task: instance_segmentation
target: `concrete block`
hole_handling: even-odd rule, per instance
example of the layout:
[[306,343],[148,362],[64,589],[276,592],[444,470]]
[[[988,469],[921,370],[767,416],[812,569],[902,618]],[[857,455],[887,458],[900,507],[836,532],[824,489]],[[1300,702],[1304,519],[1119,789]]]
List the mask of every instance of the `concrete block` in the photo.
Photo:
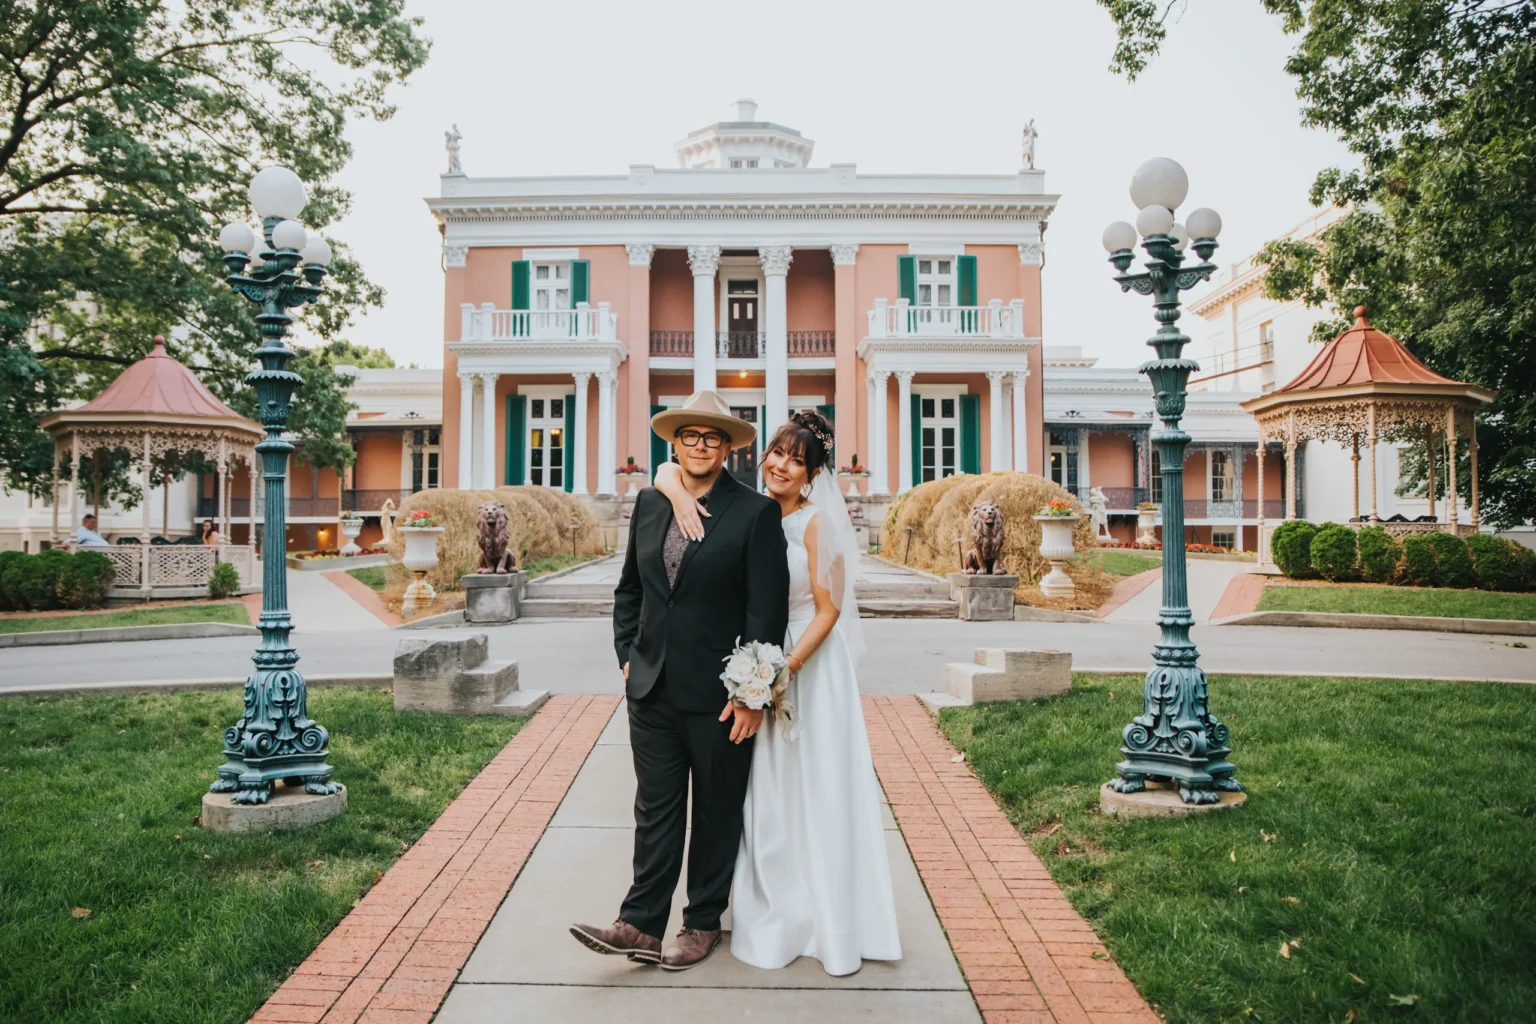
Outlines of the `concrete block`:
[[962,704],[1031,699],[1060,695],[1071,691],[1071,654],[1052,650],[980,648],[974,650],[973,663],[950,663],[945,666],[945,691]]
[[324,822],[343,813],[347,807],[347,791],[344,785],[334,794],[319,796],[306,793],[302,787],[290,788],[277,781],[267,802],[262,804],[235,804],[232,793],[205,793],[202,800],[202,827],[216,832],[241,833],[293,830]]
[[396,709],[455,715],[495,714],[497,704],[517,688],[518,670],[516,661],[487,661],[487,638],[485,634],[476,634],[469,637],[437,640],[407,639],[399,642],[395,659],[394,702]]
[[474,624],[501,624],[513,622],[519,617],[520,607],[527,581],[527,572],[519,571],[511,574],[468,574],[460,578],[460,585],[465,594],[464,622]]
[[962,573],[950,573],[951,597],[957,604],[958,619],[969,621],[1011,621],[1014,617],[1013,589],[1020,583],[1018,575],[970,575]]
[[394,675],[398,683],[401,678],[417,680],[433,680],[477,666],[485,661],[488,655],[488,638],[486,634],[474,634],[467,637],[444,639],[402,639],[398,644],[394,661]]

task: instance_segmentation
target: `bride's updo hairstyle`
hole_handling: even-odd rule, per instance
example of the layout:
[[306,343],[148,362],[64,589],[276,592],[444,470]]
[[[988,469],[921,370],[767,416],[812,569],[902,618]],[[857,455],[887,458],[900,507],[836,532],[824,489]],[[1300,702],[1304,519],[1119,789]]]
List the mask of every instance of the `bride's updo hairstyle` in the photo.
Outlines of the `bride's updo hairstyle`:
[[779,428],[767,445],[764,452],[776,450],[788,455],[801,458],[806,466],[808,479],[812,480],[829,463],[833,447],[833,430],[826,418],[815,410],[804,410],[793,415],[789,421]]

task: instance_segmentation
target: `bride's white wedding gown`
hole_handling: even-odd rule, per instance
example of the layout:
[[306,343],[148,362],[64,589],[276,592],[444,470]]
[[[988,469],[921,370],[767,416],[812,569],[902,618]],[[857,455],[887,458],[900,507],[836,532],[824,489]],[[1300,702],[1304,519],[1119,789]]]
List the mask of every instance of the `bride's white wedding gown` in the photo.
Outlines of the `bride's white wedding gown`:
[[[854,659],[840,625],[835,627],[789,686],[798,732],[792,741],[783,726],[768,718],[757,736],[744,813],[744,831],[734,876],[731,951],[736,958],[759,968],[778,969],[801,956],[818,957],[827,973],[840,976],[858,971],[862,960],[899,960],[901,955],[888,856],[880,810],[880,794],[872,762],[857,683]],[[787,653],[815,615],[804,536],[815,506],[806,506],[783,519],[790,569],[789,626],[784,648]],[[844,614],[858,614],[850,604]]]

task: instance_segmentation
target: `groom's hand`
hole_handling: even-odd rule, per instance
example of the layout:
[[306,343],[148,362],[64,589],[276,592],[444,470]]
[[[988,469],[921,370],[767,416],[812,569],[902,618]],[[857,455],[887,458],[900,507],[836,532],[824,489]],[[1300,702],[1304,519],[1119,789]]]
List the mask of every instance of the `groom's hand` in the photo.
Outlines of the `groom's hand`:
[[731,742],[738,744],[753,736],[759,731],[765,713],[763,709],[754,710],[739,706],[732,702],[728,702],[718,719],[722,722],[734,716],[730,737]]
[[630,662],[626,661],[623,666],[623,676],[626,683],[628,682],[630,670]]

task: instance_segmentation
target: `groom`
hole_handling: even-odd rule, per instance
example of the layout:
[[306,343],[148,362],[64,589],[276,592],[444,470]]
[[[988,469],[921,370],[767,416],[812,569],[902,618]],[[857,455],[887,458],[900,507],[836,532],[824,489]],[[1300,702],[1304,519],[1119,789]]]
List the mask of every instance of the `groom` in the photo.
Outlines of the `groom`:
[[[789,573],[779,505],[723,472],[730,450],[752,444],[755,426],[735,417],[718,393],[701,390],[676,409],[654,415],[651,429],[672,444],[688,492],[707,507],[703,540],[689,543],[675,523],[670,502],[652,487],[641,490],[634,505],[625,562],[615,594],[614,625],[616,655],[625,675],[630,737],[637,780],[633,883],[612,928],[572,925],[571,933],[590,949],[683,971],[706,959],[721,939],[720,920],[729,900],[755,735],[764,713],[728,704],[721,678],[724,660],[739,643],[758,641],[782,644],[787,628]],[[676,943],[663,951],[661,941],[683,862],[690,777],[693,786],[692,837],[688,847],[688,902]]]

